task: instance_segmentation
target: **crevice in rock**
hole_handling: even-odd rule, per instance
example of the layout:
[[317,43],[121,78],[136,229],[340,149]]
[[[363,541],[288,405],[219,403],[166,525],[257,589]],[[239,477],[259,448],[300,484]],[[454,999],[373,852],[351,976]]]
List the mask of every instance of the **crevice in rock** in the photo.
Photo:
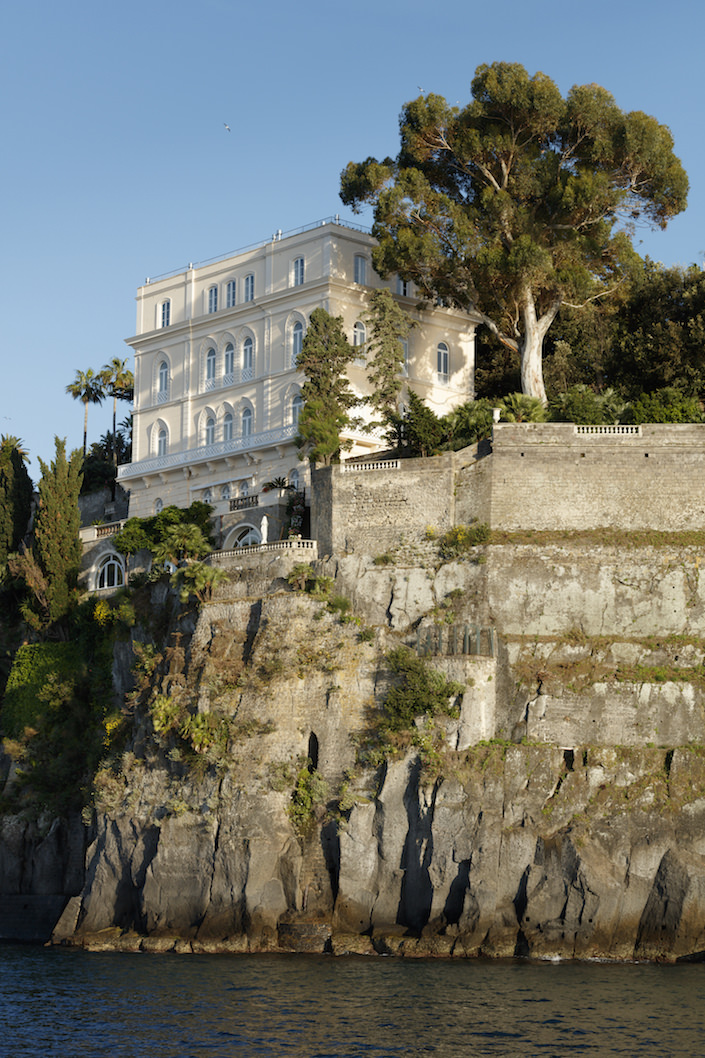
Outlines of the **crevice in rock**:
[[527,890],[530,867],[527,867],[524,871],[520,880],[516,895],[513,900],[516,916],[519,923],[523,920],[526,910],[528,902]]
[[437,794],[441,780],[435,781],[429,805],[423,811],[420,796],[421,761],[417,758],[410,767],[409,778],[403,799],[408,821],[408,828],[400,865],[403,872],[400,897],[396,918],[397,924],[405,926],[414,933],[419,935],[429,921],[433,895],[433,887],[429,870],[433,854],[433,836],[432,827]]
[[261,624],[262,600],[259,599],[251,605],[248,621],[242,655],[244,665],[249,662],[253,649],[256,636]]
[[337,899],[339,888],[340,866],[340,842],[337,824],[334,820],[330,820],[321,829],[321,842],[324,858],[330,881],[333,904]]
[[456,876],[451,883],[448,895],[444,906],[443,917],[447,925],[458,925],[464,908],[466,893],[469,887],[470,859],[460,862]]

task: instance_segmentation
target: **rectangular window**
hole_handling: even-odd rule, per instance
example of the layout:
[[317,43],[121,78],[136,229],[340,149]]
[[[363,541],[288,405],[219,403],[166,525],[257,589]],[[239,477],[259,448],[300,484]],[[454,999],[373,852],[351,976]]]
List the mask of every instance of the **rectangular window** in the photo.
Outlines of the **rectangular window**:
[[406,297],[410,296],[410,289],[411,285],[409,281],[405,280],[398,276],[397,283],[397,294]]
[[359,255],[355,255],[354,262],[354,283],[362,285],[366,285],[366,268],[367,262],[365,257]]
[[254,284],[255,278],[253,274],[245,276],[244,302],[250,302],[254,300]]
[[408,341],[402,338],[401,343],[403,351],[403,366],[400,372],[405,376],[409,376],[409,350]]
[[304,257],[300,257],[295,259],[293,269],[293,284],[296,286],[304,284]]

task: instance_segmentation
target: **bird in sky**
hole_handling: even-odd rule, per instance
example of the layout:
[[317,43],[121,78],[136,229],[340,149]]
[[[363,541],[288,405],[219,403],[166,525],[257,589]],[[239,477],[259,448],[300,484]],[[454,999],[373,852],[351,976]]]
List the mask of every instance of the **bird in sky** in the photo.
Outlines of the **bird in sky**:
[[227,131],[230,132],[231,132],[231,130],[230,126],[226,123],[224,121],[224,126]]

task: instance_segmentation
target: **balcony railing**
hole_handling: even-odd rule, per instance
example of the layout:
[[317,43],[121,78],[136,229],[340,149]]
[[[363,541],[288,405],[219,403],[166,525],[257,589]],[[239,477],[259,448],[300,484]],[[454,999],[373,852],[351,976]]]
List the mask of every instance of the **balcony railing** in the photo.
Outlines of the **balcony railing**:
[[280,428],[239,437],[179,452],[169,453],[127,464],[118,467],[118,480],[133,478],[163,470],[177,468],[212,459],[279,444],[289,442],[297,435],[297,426],[289,425]]
[[252,508],[259,506],[259,494],[255,494],[250,496],[243,496],[230,499],[229,504],[229,511],[234,511]]

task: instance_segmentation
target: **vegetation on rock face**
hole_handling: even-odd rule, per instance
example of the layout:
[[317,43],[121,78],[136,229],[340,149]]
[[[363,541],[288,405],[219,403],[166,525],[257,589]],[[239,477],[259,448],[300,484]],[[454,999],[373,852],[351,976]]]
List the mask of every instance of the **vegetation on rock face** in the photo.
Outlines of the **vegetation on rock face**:
[[294,827],[300,834],[304,834],[315,820],[317,810],[322,809],[328,796],[328,785],[323,777],[312,765],[311,760],[306,760],[302,765],[297,773],[295,785],[288,811],[289,817]]
[[542,369],[543,341],[563,304],[588,305],[616,290],[636,259],[628,233],[635,216],[661,226],[685,208],[688,183],[667,128],[642,112],[623,113],[606,90],[596,85],[574,86],[564,100],[555,84],[541,72],[531,78],[520,64],[498,62],[478,67],[472,83],[472,101],[461,109],[430,93],[404,105],[400,121],[401,148],[397,158],[350,163],[341,175],[341,199],[356,210],[368,202],[375,208],[373,265],[382,276],[395,273],[415,282],[425,296],[479,312],[483,322],[505,347],[520,354],[522,391],[546,403]]
[[70,641],[29,644],[20,647],[15,656],[0,716],[4,736],[11,739],[18,765],[19,783],[13,794],[15,808],[48,808],[59,815],[80,808],[85,801],[87,787],[111,739],[117,736],[120,718],[111,716],[112,682],[112,651],[116,624],[106,621],[98,611],[101,602],[91,598],[73,613],[70,624]]
[[476,547],[489,543],[491,538],[491,531],[487,523],[475,523],[471,525],[461,525],[455,526],[445,532],[438,540],[438,548],[441,558],[445,561],[450,561],[461,557],[469,553]]
[[409,730],[413,728],[415,719],[421,715],[434,716],[441,714],[452,715],[457,713],[450,701],[463,693],[465,687],[456,681],[450,681],[407,647],[399,647],[389,652],[386,659],[390,670],[397,680],[386,696],[384,704],[384,725],[391,731]]

